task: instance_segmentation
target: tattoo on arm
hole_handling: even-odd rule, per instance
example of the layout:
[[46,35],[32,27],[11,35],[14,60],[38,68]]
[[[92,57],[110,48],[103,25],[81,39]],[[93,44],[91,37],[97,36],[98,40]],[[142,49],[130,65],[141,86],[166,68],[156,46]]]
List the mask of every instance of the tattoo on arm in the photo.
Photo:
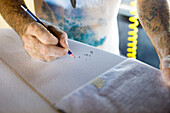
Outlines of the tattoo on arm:
[[156,50],[159,55],[160,59],[163,56],[170,54],[170,24],[169,26],[170,21],[169,17],[170,17],[169,7],[169,3],[168,0],[137,0],[138,2],[138,9],[139,19],[142,25],[152,42]]
[[149,22],[153,20],[154,18],[158,16],[157,13],[158,8],[152,7],[152,9],[149,13],[149,15],[150,17],[145,16],[143,17],[149,21]]
[[[160,26],[162,26],[163,25],[165,30],[166,28],[167,30],[168,25],[167,27],[167,23],[164,23],[167,21],[168,17],[167,16],[170,15],[166,13],[169,13],[166,8],[167,8],[166,3],[165,5],[166,0],[145,0],[142,5],[139,13],[139,16],[142,21],[144,25],[145,26],[153,32],[159,31],[160,30]],[[164,15],[168,15],[166,16]],[[163,12],[164,11],[166,12]]]

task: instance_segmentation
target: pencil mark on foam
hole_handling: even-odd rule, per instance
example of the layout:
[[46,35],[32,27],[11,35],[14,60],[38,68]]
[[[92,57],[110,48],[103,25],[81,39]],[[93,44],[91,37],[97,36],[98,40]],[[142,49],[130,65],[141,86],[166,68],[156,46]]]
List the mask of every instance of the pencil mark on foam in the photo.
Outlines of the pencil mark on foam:
[[[88,52],[90,53],[85,53],[84,56],[86,61],[89,59],[87,58],[93,57],[91,56],[95,53],[92,51]],[[79,57],[80,59],[80,56]]]
[[83,60],[84,58],[86,62],[88,59],[88,58],[93,57],[91,56],[95,53],[92,51],[91,51],[88,53],[83,54],[83,56],[78,56],[79,59],[83,58]]
[[90,51],[91,54],[93,54],[93,51]]
[[84,56],[88,56],[88,54],[84,54]]

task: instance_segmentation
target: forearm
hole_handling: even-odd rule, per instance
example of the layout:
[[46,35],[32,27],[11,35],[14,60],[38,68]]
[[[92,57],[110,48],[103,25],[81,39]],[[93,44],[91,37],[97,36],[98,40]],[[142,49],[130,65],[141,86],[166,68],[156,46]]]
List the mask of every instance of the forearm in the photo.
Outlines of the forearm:
[[11,27],[21,36],[25,33],[26,30],[28,25],[32,22],[35,21],[21,8],[21,4],[26,4],[22,1],[24,0],[1,0],[0,3],[0,12],[2,16]]
[[168,55],[170,55],[170,38],[169,29],[170,31],[169,22],[169,5],[168,0],[137,0],[138,12],[140,21],[144,29],[150,38],[159,56],[160,60],[164,57]]

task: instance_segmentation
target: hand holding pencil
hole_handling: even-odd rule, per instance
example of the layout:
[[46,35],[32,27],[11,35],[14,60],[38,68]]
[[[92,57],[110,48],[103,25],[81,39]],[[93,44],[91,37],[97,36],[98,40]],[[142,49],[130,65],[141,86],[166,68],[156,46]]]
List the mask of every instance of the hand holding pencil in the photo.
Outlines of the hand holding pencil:
[[43,61],[51,61],[57,58],[67,54],[72,55],[70,56],[74,57],[72,53],[68,48],[68,44],[67,40],[68,38],[66,33],[60,29],[56,27],[51,26],[47,26],[45,25],[36,17],[23,5],[20,6],[36,21],[29,24],[26,31],[24,35],[22,36],[21,37],[24,43],[24,47],[30,56],[36,59],[39,59]]

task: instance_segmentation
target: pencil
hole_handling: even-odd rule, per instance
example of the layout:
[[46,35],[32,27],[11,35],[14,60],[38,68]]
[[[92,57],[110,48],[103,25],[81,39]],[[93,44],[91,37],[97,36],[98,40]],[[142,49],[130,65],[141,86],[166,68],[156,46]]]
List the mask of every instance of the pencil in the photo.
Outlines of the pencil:
[[[48,28],[48,27],[35,16],[23,3],[21,6],[21,8],[23,8],[26,13],[29,13],[27,14],[31,17],[37,22],[44,26],[49,32],[55,36],[53,32],[49,29]],[[72,56],[74,59],[75,57],[71,51],[69,49],[68,51],[68,55]]]

